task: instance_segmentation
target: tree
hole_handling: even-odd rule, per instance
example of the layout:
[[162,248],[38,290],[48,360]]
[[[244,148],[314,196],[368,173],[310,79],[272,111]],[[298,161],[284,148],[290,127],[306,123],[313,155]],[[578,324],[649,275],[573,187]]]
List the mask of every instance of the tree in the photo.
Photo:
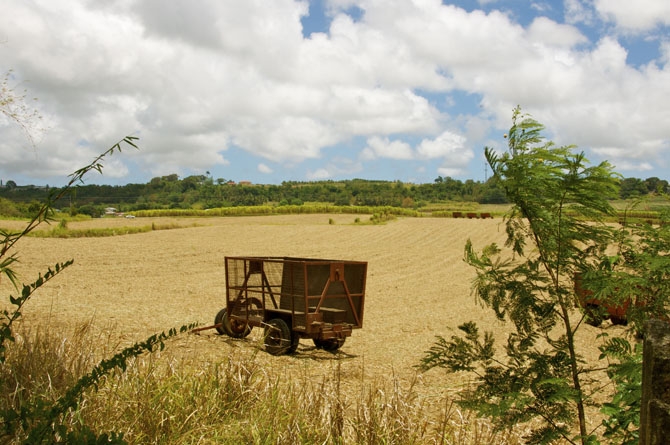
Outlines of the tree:
[[668,192],[668,180],[662,180],[657,177],[649,177],[644,182],[647,188],[648,193],[660,193],[660,194]]
[[[493,419],[498,428],[510,427],[522,422],[534,421],[529,443],[547,443],[560,439],[573,443],[592,443],[596,438],[587,430],[585,409],[589,396],[589,374],[595,365],[584,364],[575,341],[575,334],[582,324],[585,314],[575,311],[575,297],[572,284],[575,272],[602,262],[606,248],[615,237],[613,230],[602,221],[614,212],[607,199],[616,197],[618,181],[607,161],[591,167],[583,153],[575,153],[573,146],[557,147],[542,136],[543,126],[516,108],[514,112],[508,140],[509,151],[499,154],[487,146],[485,156],[499,185],[513,206],[505,218],[507,238],[504,249],[493,243],[477,253],[469,240],[465,247],[465,261],[477,270],[473,290],[479,301],[493,310],[498,318],[512,323],[513,329],[504,348],[506,360],[497,358],[493,334],[487,333],[481,338],[477,325],[471,322],[458,327],[466,337],[454,336],[449,340],[440,337],[422,360],[422,369],[442,367],[452,371],[473,371],[477,377],[474,386],[463,394],[461,405]],[[579,430],[575,436],[573,429],[575,422]]]
[[637,198],[646,195],[649,191],[645,182],[638,178],[626,178],[621,181],[620,190],[620,197],[623,199],[633,198]]
[[507,199],[505,195],[505,191],[499,186],[498,182],[494,176],[486,181],[483,187],[482,195],[479,200],[480,203],[485,204],[497,204],[508,203]]

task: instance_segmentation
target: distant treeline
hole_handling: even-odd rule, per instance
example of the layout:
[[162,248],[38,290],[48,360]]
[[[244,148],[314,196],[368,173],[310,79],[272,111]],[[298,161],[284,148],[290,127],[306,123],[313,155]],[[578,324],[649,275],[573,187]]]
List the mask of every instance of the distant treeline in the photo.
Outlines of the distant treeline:
[[[386,206],[416,209],[447,201],[458,201],[485,204],[506,204],[505,193],[498,186],[494,177],[484,182],[471,180],[462,181],[448,177],[437,177],[433,183],[419,184],[404,183],[399,181],[386,181],[355,179],[338,181],[284,182],[280,185],[237,183],[220,178],[215,180],[208,175],[195,175],[180,179],[177,174],[166,176],[156,177],[146,184],[129,184],[122,186],[98,185],[79,185],[67,202],[57,203],[56,207],[69,212],[100,216],[110,207],[122,212],[162,209],[209,209],[227,207],[273,205],[301,205],[305,203],[328,203],[340,206]],[[19,185],[10,180],[0,186],[0,215],[20,217],[32,214],[49,192],[49,186]],[[620,198],[625,199],[656,193],[667,193],[669,189],[668,181],[653,177],[645,180],[634,178],[623,178],[620,183]]]

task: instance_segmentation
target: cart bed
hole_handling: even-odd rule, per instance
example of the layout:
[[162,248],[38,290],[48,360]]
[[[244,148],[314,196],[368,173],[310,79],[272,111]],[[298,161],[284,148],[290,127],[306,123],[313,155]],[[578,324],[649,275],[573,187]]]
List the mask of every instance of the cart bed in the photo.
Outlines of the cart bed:
[[305,337],[325,339],[350,335],[352,329],[362,328],[367,266],[367,262],[284,257],[226,257],[226,305],[230,318],[246,322],[251,326],[260,326],[274,318],[282,318],[296,334]]

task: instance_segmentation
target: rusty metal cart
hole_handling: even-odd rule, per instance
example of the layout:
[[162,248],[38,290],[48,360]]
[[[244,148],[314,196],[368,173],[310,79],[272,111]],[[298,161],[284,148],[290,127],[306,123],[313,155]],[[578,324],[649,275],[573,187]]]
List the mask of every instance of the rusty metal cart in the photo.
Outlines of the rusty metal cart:
[[253,327],[264,327],[264,347],[270,354],[277,355],[295,352],[301,338],[311,338],[317,348],[334,351],[339,349],[354,329],[362,328],[367,267],[367,262],[281,257],[225,257],[226,286],[226,307],[220,310],[215,318],[215,326],[218,332],[234,338],[245,338]]

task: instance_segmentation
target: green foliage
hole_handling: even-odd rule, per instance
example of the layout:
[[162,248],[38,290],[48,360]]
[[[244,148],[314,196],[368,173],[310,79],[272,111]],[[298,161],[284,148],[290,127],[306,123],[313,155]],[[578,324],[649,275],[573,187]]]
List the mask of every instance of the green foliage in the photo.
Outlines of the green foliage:
[[[618,241],[616,254],[604,262],[585,269],[584,274],[585,287],[594,293],[594,297],[620,305],[630,303],[627,318],[630,327],[638,334],[643,331],[645,321],[651,318],[668,318],[670,307],[670,223],[669,213],[666,209],[658,214],[658,225],[644,223],[624,224],[617,236]],[[636,203],[633,208],[640,204]]]
[[[600,263],[591,264],[582,271],[583,285],[603,307],[628,307],[624,321],[628,323],[629,329],[638,336],[643,334],[645,322],[651,318],[670,319],[670,228],[667,209],[658,213],[658,225],[635,222],[631,224],[628,215],[638,213],[633,209],[642,203],[638,202],[625,212],[626,217],[616,238],[617,248],[613,255],[605,256]],[[605,431],[603,436],[616,443],[633,444],[638,442],[639,437],[642,367],[642,349],[640,343],[632,347],[626,338],[608,338],[603,334],[606,340],[600,348],[601,358],[609,361],[607,372],[616,389],[612,399],[604,404],[601,410],[607,417],[603,422]]]
[[[180,229],[190,227],[197,227],[198,223],[186,224],[171,223],[163,224],[158,224],[153,221],[150,225],[140,226],[123,226],[103,228],[91,228],[75,229],[67,228],[67,221],[64,226],[59,223],[59,225],[50,229],[38,229],[31,232],[26,236],[41,238],[88,238],[107,237],[145,233],[150,231]],[[0,229],[1,234],[3,229]]]
[[479,330],[475,323],[471,322],[467,322],[457,328],[465,334],[465,338],[453,335],[449,341],[438,335],[436,344],[430,348],[421,362],[421,367],[426,370],[436,367],[446,368],[451,371],[472,371],[477,372],[476,362],[481,362],[487,365],[493,361],[495,352],[494,347],[494,339],[491,333],[485,333],[484,340],[480,342]]
[[624,338],[616,337],[610,338],[600,347],[601,353],[600,358],[611,360],[608,370],[608,375],[616,387],[616,391],[611,401],[603,404],[601,410],[607,417],[603,422],[605,429],[603,436],[612,442],[624,445],[633,445],[639,443],[639,434],[642,387],[642,359],[643,355],[642,344],[638,343],[633,346]]
[[[572,281],[575,271],[600,261],[606,248],[615,237],[614,231],[602,222],[615,213],[608,200],[617,194],[617,179],[608,163],[590,166],[583,153],[575,153],[572,146],[558,147],[542,138],[543,126],[516,108],[508,138],[509,151],[499,154],[489,148],[485,148],[485,155],[499,186],[513,205],[505,220],[507,239],[504,250],[493,243],[477,253],[469,240],[465,247],[465,261],[477,270],[473,290],[479,301],[493,310],[498,319],[511,322],[514,328],[504,348],[506,360],[493,359],[493,339],[487,334],[482,342],[474,325],[464,325],[465,338],[440,339],[422,361],[423,370],[438,366],[452,371],[471,370],[477,375],[475,386],[463,394],[461,405],[493,419],[499,428],[509,428],[521,422],[533,421],[528,443],[548,443],[559,439],[586,444],[596,440],[586,429],[585,406],[590,397],[585,388],[594,365],[584,363],[575,343],[575,333],[581,324],[583,315],[575,317]],[[579,432],[574,436],[572,427],[576,424]]]
[[[591,294],[591,298],[600,303],[602,308],[628,308],[623,319],[636,334],[642,334],[645,321],[651,318],[662,318],[667,319],[670,308],[670,228],[667,210],[660,211],[657,216],[657,225],[646,222],[638,222],[629,218],[629,214],[640,214],[633,209],[640,203],[634,203],[624,214],[620,228],[613,241],[613,249],[598,262],[583,264],[581,271],[581,287]],[[607,311],[603,310],[604,315],[608,316]]]
[[421,215],[417,210],[394,207],[338,206],[327,204],[306,204],[298,206],[287,205],[281,206],[272,206],[268,205],[260,206],[250,206],[228,207],[217,208],[202,210],[189,209],[143,210],[132,213],[138,217],[165,217],[169,216],[184,217],[197,216],[197,217],[230,216],[248,216],[271,215],[294,214],[372,214],[376,213],[399,216],[416,217]]
[[397,217],[395,212],[385,209],[381,211],[373,213],[369,221],[373,224],[383,224],[387,222],[395,220]]
[[[320,202],[338,206],[386,206],[421,209],[452,203],[460,203],[473,208],[480,204],[508,204],[508,199],[495,174],[485,182],[438,177],[433,183],[419,184],[406,184],[396,181],[373,181],[357,179],[339,181],[285,182],[280,185],[237,185],[219,178],[215,182],[209,177],[201,175],[189,176],[182,179],[174,175],[152,178],[148,184],[128,184],[121,186],[99,185],[80,185],[71,200],[58,202],[58,207],[72,214],[83,214],[95,217],[103,216],[105,207],[114,207],[123,212],[156,209],[211,209],[223,207],[266,206],[275,203],[281,206],[298,206],[308,203]],[[15,216],[17,211],[24,217],[31,215],[25,203],[41,201],[49,190],[49,186],[19,185],[9,179],[4,187],[0,187],[0,197],[14,202],[15,209],[0,205],[0,215]],[[668,192],[668,181],[655,178],[641,179],[627,178],[617,184],[620,191],[617,196],[625,199],[654,196]]]
[[22,216],[22,211],[18,208],[16,204],[9,200],[4,198],[0,198],[0,215],[5,216],[3,217],[17,218]]

